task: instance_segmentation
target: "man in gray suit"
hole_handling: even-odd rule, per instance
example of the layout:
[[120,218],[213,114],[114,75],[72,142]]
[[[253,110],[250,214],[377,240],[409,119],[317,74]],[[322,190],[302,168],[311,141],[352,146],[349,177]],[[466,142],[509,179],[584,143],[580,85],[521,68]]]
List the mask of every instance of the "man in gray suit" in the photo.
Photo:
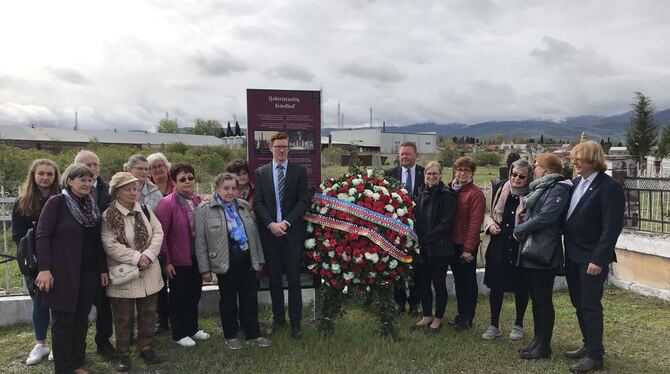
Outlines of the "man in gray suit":
[[291,326],[291,336],[298,340],[301,336],[302,303],[300,277],[300,269],[306,232],[306,226],[303,216],[308,206],[307,173],[304,167],[288,161],[288,135],[279,131],[271,136],[269,145],[273,156],[273,161],[255,170],[254,207],[269,275],[273,317],[273,325],[269,333],[285,327],[285,314],[282,275],[286,273],[289,290],[289,302],[288,309]]

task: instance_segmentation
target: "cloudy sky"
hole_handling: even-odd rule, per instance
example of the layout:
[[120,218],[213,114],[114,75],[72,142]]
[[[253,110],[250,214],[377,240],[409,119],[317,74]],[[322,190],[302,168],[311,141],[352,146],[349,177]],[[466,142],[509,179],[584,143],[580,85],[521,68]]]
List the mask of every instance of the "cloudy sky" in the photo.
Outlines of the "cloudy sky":
[[195,118],[217,119],[225,123],[235,116],[246,126],[246,88],[322,89],[324,126],[337,125],[337,106],[340,102],[346,126],[354,126],[369,123],[369,108],[373,108],[373,124],[405,124],[430,121],[440,123],[536,118],[554,119],[583,114],[611,115],[627,111],[635,90],[650,95],[658,110],[670,107],[670,50],[668,46],[670,2],[655,0],[434,0],[331,0],[216,1],[200,0],[107,1],[1,1],[0,7],[0,123],[71,126],[77,110],[81,127],[152,129],[166,111],[182,125],[191,124]]

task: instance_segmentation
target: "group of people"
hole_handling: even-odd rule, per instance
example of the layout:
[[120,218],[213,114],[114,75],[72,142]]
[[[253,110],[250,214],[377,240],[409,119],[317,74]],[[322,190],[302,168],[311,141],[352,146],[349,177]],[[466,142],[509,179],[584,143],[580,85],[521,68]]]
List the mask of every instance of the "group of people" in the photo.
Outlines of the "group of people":
[[[255,170],[255,185],[250,182],[248,163],[234,159],[214,181],[213,194],[202,196],[195,192],[196,171],[185,161],[171,165],[163,154],[133,155],[108,184],[99,176],[100,160],[91,151],[81,151],[61,175],[53,160],[34,160],[13,210],[13,238],[17,243],[35,224],[39,272],[34,282],[38,291],[33,296],[33,323],[37,342],[26,362],[33,365],[52,353],[57,373],[83,373],[89,310],[96,305],[96,341],[99,354],[118,360],[118,371],[130,370],[130,341],[136,328],[139,354],[148,364],[160,361],[152,346],[153,335],[170,327],[175,343],[188,348],[211,337],[198,326],[198,307],[203,282],[218,281],[220,297],[219,308],[226,346],[234,350],[241,349],[240,326],[249,345],[269,347],[272,342],[261,334],[258,319],[257,280],[265,266],[269,275],[273,320],[268,335],[286,327],[283,274],[288,282],[288,314],[292,338],[302,337],[301,265],[306,229],[303,217],[309,203],[306,168],[288,160],[288,135],[278,131],[270,139],[271,162]],[[565,275],[583,338],[582,347],[565,355],[581,360],[570,369],[578,374],[603,367],[603,314],[601,300],[609,264],[615,259],[614,246],[623,224],[623,189],[607,175],[601,146],[588,140],[574,147],[570,156],[578,177],[573,180],[562,177],[562,160],[550,153],[540,154],[532,164],[525,160],[511,160],[507,179],[493,182],[486,194],[473,182],[477,164],[467,156],[455,160],[449,182],[443,183],[443,166],[434,160],[420,167],[415,143],[401,143],[398,156],[399,165],[385,173],[401,182],[414,201],[419,255],[414,280],[395,287],[394,296],[398,313],[406,312],[422,318],[410,328],[438,333],[442,328],[448,296],[446,278],[449,267],[453,272],[458,313],[449,324],[460,331],[473,328],[478,292],[476,268],[479,250],[486,261],[484,283],[489,287],[490,325],[481,336],[488,341],[502,336],[500,317],[505,292],[515,294],[516,318],[509,337],[515,341],[524,338],[524,313],[531,300],[535,332],[531,343],[519,352],[522,359],[548,358],[554,322],[553,286],[556,275]],[[49,348],[45,335],[51,319],[53,352]],[[114,330],[116,348],[109,340]],[[480,245],[482,227],[485,235]]]
[[[606,174],[605,155],[600,145],[593,141],[586,141],[574,146],[569,157],[578,176],[572,180],[564,177],[562,160],[552,152],[537,155],[533,163],[517,158],[508,162],[508,178],[492,182],[486,194],[472,182],[477,163],[467,157],[458,158],[453,165],[451,183],[442,183],[442,165],[432,160],[423,168],[415,163],[418,157],[415,143],[401,143],[398,158],[400,165],[385,172],[402,182],[416,204],[415,213],[420,259],[416,267],[415,279],[407,285],[397,285],[394,296],[398,313],[406,312],[418,316],[421,304],[422,317],[411,329],[439,332],[442,326],[447,300],[446,276],[448,269],[452,269],[457,303],[457,314],[450,324],[457,330],[472,329],[477,300],[476,257],[479,248],[486,262],[484,283],[489,289],[490,325],[482,335],[483,339],[492,340],[502,336],[500,317],[505,292],[514,294],[516,317],[509,334],[510,339],[518,340],[524,337],[524,315],[530,299],[535,330],[530,344],[520,350],[520,359],[546,358],[550,356],[555,313],[552,299],[555,276],[565,275],[583,339],[581,347],[565,353],[566,357],[580,360],[569,368],[573,373],[584,373],[603,368],[603,310],[601,301],[610,263],[616,260],[614,248],[623,226],[624,200],[622,187]],[[484,230],[484,240],[480,243],[480,232]],[[436,307],[433,313],[433,292]]]

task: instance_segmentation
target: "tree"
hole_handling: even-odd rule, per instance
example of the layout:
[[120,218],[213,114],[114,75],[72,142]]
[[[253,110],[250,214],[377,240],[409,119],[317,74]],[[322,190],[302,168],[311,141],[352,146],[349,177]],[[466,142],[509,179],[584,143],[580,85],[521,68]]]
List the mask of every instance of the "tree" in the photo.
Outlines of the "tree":
[[477,152],[474,156],[474,160],[478,166],[485,166],[489,165],[498,167],[501,163],[502,159],[500,155],[496,153],[490,152]]
[[635,92],[636,100],[633,104],[633,115],[626,133],[625,139],[630,155],[634,157],[639,163],[642,158],[648,155],[652,147],[656,144],[657,132],[657,126],[653,116],[654,110],[654,106],[650,98],[639,92]]
[[196,135],[207,135],[221,137],[223,133],[223,129],[221,123],[217,120],[206,120],[198,118],[195,121],[192,133]]
[[543,134],[541,134],[539,142],[539,144],[542,144],[543,146],[544,142],[544,138]]
[[662,130],[658,143],[656,153],[656,157],[660,158],[664,158],[670,155],[670,123]]
[[234,134],[236,136],[241,136],[243,135],[240,127],[238,121],[235,121],[235,125]]
[[447,146],[441,150],[439,154],[439,159],[443,166],[450,169],[456,159],[460,156],[459,152],[455,149],[449,146]]
[[179,132],[178,128],[178,124],[176,120],[173,120],[165,118],[165,119],[160,120],[157,126],[156,127],[156,132],[161,133],[177,133]]
[[233,130],[232,130],[230,122],[228,122],[227,125],[227,129],[225,135],[226,137],[230,137],[234,136]]

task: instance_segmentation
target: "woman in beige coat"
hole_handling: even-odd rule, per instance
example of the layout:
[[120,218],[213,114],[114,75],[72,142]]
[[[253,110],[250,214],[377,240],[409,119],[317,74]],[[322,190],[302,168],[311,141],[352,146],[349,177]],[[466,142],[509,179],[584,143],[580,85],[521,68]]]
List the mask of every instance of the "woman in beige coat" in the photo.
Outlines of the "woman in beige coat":
[[111,301],[115,326],[117,350],[119,357],[118,371],[128,371],[130,367],[130,340],[135,307],[137,308],[138,344],[140,355],[147,363],[158,363],[152,344],[156,310],[157,294],[164,285],[158,260],[163,238],[163,231],[160,223],[149,207],[136,202],[138,192],[137,179],[131,173],[121,172],[114,175],[110,183],[110,194],[114,200],[103,214],[102,239],[112,280],[107,288],[107,294]]

